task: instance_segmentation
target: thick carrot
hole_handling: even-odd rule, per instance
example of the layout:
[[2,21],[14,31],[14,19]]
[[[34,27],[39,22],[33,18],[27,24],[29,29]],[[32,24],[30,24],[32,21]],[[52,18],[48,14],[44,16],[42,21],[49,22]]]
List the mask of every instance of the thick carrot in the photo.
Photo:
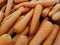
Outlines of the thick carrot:
[[14,28],[15,24],[17,24],[20,20],[24,18],[24,16],[22,16],[18,18],[13,27],[9,30],[8,34],[12,35],[14,32]]
[[59,3],[55,5],[49,13],[49,15],[50,17],[60,10],[60,4]]
[[20,36],[19,37],[16,43],[14,44],[17,45],[28,45],[28,41],[29,41],[27,36],[22,36],[24,35]]
[[50,7],[54,5],[56,3],[52,1],[32,1],[34,2],[29,2],[21,3],[17,5],[14,6],[14,9],[17,9],[22,6],[30,7],[30,8],[34,7],[39,4],[43,6],[44,7]]
[[7,5],[4,5],[1,10],[3,12],[5,12],[6,6]]
[[15,4],[16,3],[28,2],[30,0],[14,0]]
[[8,34],[3,34],[5,35],[0,36],[0,45],[9,45],[11,41],[12,40],[10,35]]
[[55,45],[60,45],[60,29],[59,32],[57,35],[57,37],[54,43],[52,44]]
[[25,29],[28,23],[33,15],[34,9],[33,9],[28,13],[27,14],[21,21],[20,21],[15,25],[14,30],[15,32],[20,33]]
[[55,21],[60,19],[60,11],[59,11],[55,13],[52,17],[53,20]]
[[11,27],[14,23],[20,16],[22,12],[23,9],[24,11],[24,7],[19,8],[18,10],[11,14],[12,16],[12,17],[5,21],[5,22],[0,28],[0,35],[5,34]]
[[51,7],[47,8],[45,8],[42,13],[42,16],[45,17],[48,15],[51,9]]
[[2,22],[4,15],[4,14],[1,10],[0,12],[0,24]]
[[59,29],[59,26],[55,24],[54,23],[53,28],[51,33],[43,43],[42,45],[52,45],[54,40],[56,37],[57,33]]
[[34,37],[29,44],[30,45],[40,45],[42,42],[48,35],[51,31],[52,29],[53,24],[51,22],[47,21],[42,25],[41,25],[38,31]]
[[30,35],[34,35],[36,31],[35,29],[40,18],[40,16],[42,12],[42,6],[41,5],[37,5],[35,8],[35,9],[32,20],[30,28],[30,32],[29,33]]
[[10,14],[13,4],[13,0],[8,0],[5,13],[5,16],[8,16]]

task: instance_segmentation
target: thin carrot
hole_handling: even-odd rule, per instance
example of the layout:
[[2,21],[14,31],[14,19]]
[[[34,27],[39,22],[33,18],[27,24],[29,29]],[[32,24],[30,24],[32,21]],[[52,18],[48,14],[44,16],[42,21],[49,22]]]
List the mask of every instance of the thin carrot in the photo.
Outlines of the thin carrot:
[[59,26],[55,24],[54,23],[53,28],[51,33],[43,43],[42,45],[52,45],[54,40],[55,40],[57,34],[59,29]]
[[47,21],[42,25],[41,25],[38,31],[34,37],[29,44],[30,45],[40,45],[42,42],[48,35],[51,31],[52,29],[53,24],[51,22]]
[[12,16],[12,17],[5,21],[5,22],[0,28],[0,35],[5,34],[14,23],[20,16],[22,12],[22,10],[25,8],[23,7],[19,8],[18,10],[11,14]]
[[59,3],[55,5],[49,13],[49,15],[50,17],[60,10],[60,4]]
[[1,36],[0,37],[0,45],[9,45],[12,39],[10,35],[9,34],[5,34]]
[[40,16],[42,12],[42,6],[41,5],[37,5],[35,8],[35,9],[32,20],[30,28],[30,33],[29,31],[30,35],[31,35],[35,34],[36,30],[35,29],[40,18]]
[[30,0],[14,0],[15,4],[16,3],[28,2]]
[[10,14],[13,4],[13,0],[8,0],[5,13],[5,16],[8,16]]
[[4,15],[4,14],[1,10],[0,12],[0,24],[2,22]]
[[52,17],[53,20],[55,21],[60,19],[60,11],[59,11],[55,13]]
[[48,15],[51,9],[51,7],[47,8],[45,8],[42,13],[42,16],[45,17]]
[[33,9],[28,13],[27,14],[21,21],[20,21],[15,25],[14,30],[15,32],[20,33],[25,29],[28,23],[33,15],[34,9]]
[[57,35],[55,42],[54,41],[53,45],[60,45],[60,29],[59,32]]
[[28,45],[28,37],[26,36],[20,36],[15,44],[16,45]]
[[5,12],[6,6],[7,5],[4,5],[1,10],[3,12]]
[[34,7],[39,4],[43,6],[44,7],[50,7],[54,5],[55,4],[57,4],[55,2],[51,1],[32,1],[34,2],[29,2],[21,3],[17,5],[14,6],[14,9],[18,9],[18,8],[23,6],[30,7],[30,8]]
[[17,24],[20,20],[24,18],[24,16],[22,16],[18,18],[13,27],[9,30],[8,34],[12,35],[14,32],[14,28],[15,24]]

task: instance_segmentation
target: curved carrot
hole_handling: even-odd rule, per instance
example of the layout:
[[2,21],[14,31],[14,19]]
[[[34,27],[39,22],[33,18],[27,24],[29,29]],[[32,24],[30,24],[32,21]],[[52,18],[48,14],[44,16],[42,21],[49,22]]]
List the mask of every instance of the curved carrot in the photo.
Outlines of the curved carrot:
[[54,41],[53,45],[60,45],[60,29],[59,31],[56,38],[55,43]]
[[33,2],[29,2],[21,3],[15,6],[14,5],[14,9],[18,9],[18,8],[23,6],[32,8],[39,4],[43,6],[44,7],[50,7],[54,5],[55,4],[57,4],[55,2],[51,1],[35,1]]
[[32,16],[34,11],[34,9],[33,9],[28,13],[27,14],[21,21],[20,21],[15,25],[14,30],[15,32],[20,33],[25,29]]
[[60,10],[60,4],[59,3],[55,5],[49,13],[49,15],[50,17]]
[[0,37],[0,45],[9,45],[12,39],[10,35],[9,34],[5,34],[1,36]]
[[18,18],[19,18],[21,14],[23,9],[25,8],[23,7],[19,8],[18,10],[11,14],[12,16],[12,17],[5,21],[5,22],[0,28],[0,35],[5,34],[11,27]]
[[43,43],[42,45],[52,45],[54,40],[55,39],[59,29],[59,26],[55,24],[54,23],[53,28],[51,33]]
[[48,35],[51,31],[52,29],[53,24],[51,22],[47,21],[42,25],[41,25],[38,31],[34,37],[29,44],[30,45],[40,45],[42,42]]
[[29,35],[30,33],[30,35],[34,35],[36,31],[35,29],[40,18],[41,12],[42,14],[42,9],[43,9],[41,5],[37,5],[35,8],[34,14],[33,15],[31,24],[30,29]]
[[52,17],[53,20],[55,21],[60,19],[60,11],[59,11],[55,13]]
[[13,0],[8,0],[5,13],[5,16],[8,16],[10,14],[13,4]]

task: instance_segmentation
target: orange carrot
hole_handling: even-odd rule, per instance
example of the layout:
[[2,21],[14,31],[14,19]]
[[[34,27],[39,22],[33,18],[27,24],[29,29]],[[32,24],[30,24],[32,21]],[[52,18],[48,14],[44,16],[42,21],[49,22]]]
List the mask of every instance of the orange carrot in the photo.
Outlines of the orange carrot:
[[20,16],[22,17],[19,17],[17,21],[15,23],[13,27],[9,30],[8,34],[12,35],[14,32],[14,28],[15,24],[17,24],[20,20],[24,18],[24,16]]
[[2,11],[0,11],[0,24],[2,22],[4,15]]
[[55,24],[54,23],[53,28],[51,33],[43,43],[42,45],[52,45],[54,40],[56,37],[57,33],[59,29],[59,26]]
[[50,10],[52,7],[48,8],[45,8],[42,13],[42,16],[45,17],[49,14]]
[[4,5],[1,10],[3,12],[5,12],[6,6],[7,5]]
[[55,5],[49,13],[49,16],[52,16],[53,15],[60,10],[60,4],[59,3]]
[[55,41],[53,44],[54,45],[60,45],[60,29],[59,32]]
[[42,12],[42,6],[41,5],[37,5],[35,8],[35,9],[32,20],[30,28],[30,33],[29,31],[30,35],[34,35],[36,31],[35,29],[40,18],[40,16]]
[[14,6],[14,9],[18,9],[18,8],[23,6],[30,7],[30,8],[34,7],[39,4],[43,6],[44,7],[50,7],[54,5],[56,3],[52,1],[32,1],[34,2],[29,2],[21,3],[17,5]]
[[52,29],[53,24],[51,22],[47,21],[42,25],[41,25],[38,31],[34,37],[29,44],[30,45],[40,45],[42,42],[48,35],[51,31]]
[[9,45],[11,41],[11,36],[9,34],[5,34],[1,36],[0,37],[0,45]]
[[60,19],[60,11],[59,11],[55,13],[52,17],[53,20],[55,21]]
[[14,45],[17,40],[18,39],[20,35],[27,35],[29,30],[29,29],[28,25],[25,30],[20,34],[18,34],[12,39],[11,44],[12,45]]
[[5,13],[5,16],[8,16],[10,14],[12,6],[13,6],[13,0],[8,0]]
[[14,30],[15,32],[20,33],[25,29],[32,16],[34,11],[34,9],[33,9],[28,13],[27,14],[21,21],[20,21],[15,25]]
[[18,10],[11,14],[12,16],[12,17],[5,21],[5,22],[0,28],[0,35],[5,34],[11,27],[17,19],[18,19],[21,14],[23,9],[25,8],[23,7],[19,8]]
[[20,36],[19,37],[16,43],[14,44],[17,45],[28,45],[28,41],[29,41],[27,36],[22,36],[24,35]]
[[30,0],[14,0],[15,4],[16,3],[28,2]]
[[5,0],[0,0],[0,5],[4,3],[5,2],[7,1]]

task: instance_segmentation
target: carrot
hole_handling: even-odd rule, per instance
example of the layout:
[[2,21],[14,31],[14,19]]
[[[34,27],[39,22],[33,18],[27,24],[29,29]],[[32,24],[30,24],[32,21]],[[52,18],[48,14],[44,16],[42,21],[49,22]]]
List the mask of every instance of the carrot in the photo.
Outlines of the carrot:
[[28,37],[26,36],[20,36],[15,44],[16,45],[28,45]]
[[12,9],[11,10],[10,14],[14,13],[16,10]]
[[2,22],[4,15],[4,14],[1,10],[0,12],[0,24]]
[[34,9],[33,9],[28,13],[27,14],[21,21],[19,21],[14,27],[14,31],[17,33],[21,33],[26,27],[32,16],[34,11]]
[[[29,8],[26,8],[21,12],[24,13],[30,10]],[[8,15],[10,16],[5,17],[3,21],[5,21],[11,17],[13,15]]]
[[42,16],[45,17],[48,15],[52,7],[48,7],[50,8],[45,8],[42,13]]
[[40,45],[42,42],[48,35],[51,31],[52,29],[53,24],[51,22],[47,21],[41,26],[40,27],[38,31],[34,37],[29,44],[30,45]]
[[50,17],[60,10],[60,4],[59,3],[55,5],[49,13],[49,15]]
[[12,45],[14,45],[21,34],[22,35],[27,35],[29,30],[29,29],[28,25],[25,30],[20,34],[18,34],[12,39],[11,44]]
[[5,16],[8,16],[10,14],[13,4],[13,0],[8,0],[5,13]]
[[54,43],[52,44],[55,45],[60,45],[60,29],[59,32]]
[[5,34],[1,36],[0,37],[0,45],[9,45],[11,41],[11,36],[9,34]]
[[15,23],[13,27],[9,30],[8,34],[12,35],[14,32],[14,28],[15,24],[17,24],[20,20],[24,18],[24,16],[20,16],[22,17],[19,17],[17,21]]
[[14,9],[18,9],[20,7],[24,6],[32,8],[39,4],[43,6],[44,7],[50,7],[54,5],[56,3],[52,1],[32,1],[34,2],[29,2],[21,3],[17,5],[14,6]]
[[0,5],[4,3],[5,2],[7,1],[5,0],[0,0]]
[[14,0],[15,4],[16,3],[28,2],[30,0]]
[[39,1],[37,0],[30,0],[33,1]]
[[59,26],[55,24],[54,23],[53,28],[51,33],[43,43],[42,45],[52,45],[54,40],[56,37],[57,33],[59,29]]
[[55,13],[52,17],[53,20],[55,21],[60,19],[60,11],[59,11]]
[[35,9],[32,20],[30,28],[30,33],[29,31],[30,35],[32,35],[37,31],[35,29],[40,18],[40,16],[42,12],[42,6],[41,5],[37,5],[35,8]]
[[1,10],[3,12],[5,12],[6,6],[7,5],[4,5]]
[[18,10],[11,14],[12,16],[12,17],[5,21],[5,22],[0,28],[0,35],[5,34],[11,27],[14,23],[19,17],[21,15],[22,11],[24,8],[22,7],[18,9]]

